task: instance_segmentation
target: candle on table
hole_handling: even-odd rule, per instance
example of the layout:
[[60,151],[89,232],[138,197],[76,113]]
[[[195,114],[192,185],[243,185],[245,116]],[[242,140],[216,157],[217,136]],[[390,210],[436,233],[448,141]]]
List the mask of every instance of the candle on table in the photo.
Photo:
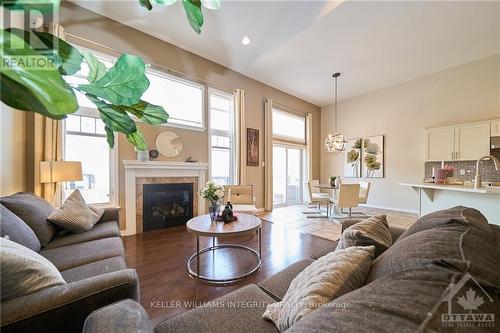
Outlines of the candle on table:
[[435,168],[433,165],[432,170],[432,177],[435,177]]
[[442,169],[444,169],[445,163],[444,165],[444,161],[442,161],[441,168]]

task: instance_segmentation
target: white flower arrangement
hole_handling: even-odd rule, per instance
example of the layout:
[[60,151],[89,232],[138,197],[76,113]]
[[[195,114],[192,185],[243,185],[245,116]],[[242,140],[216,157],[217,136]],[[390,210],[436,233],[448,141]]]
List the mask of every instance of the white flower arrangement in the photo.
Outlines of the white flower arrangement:
[[205,199],[212,203],[217,202],[218,202],[224,198],[224,190],[223,186],[218,184],[212,180],[211,180],[206,183],[206,184],[204,188],[200,191],[200,195]]

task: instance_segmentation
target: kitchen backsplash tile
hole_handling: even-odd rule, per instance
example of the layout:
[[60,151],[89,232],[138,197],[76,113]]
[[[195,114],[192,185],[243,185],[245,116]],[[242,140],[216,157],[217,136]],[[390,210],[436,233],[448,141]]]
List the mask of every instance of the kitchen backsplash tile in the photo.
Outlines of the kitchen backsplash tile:
[[[466,181],[469,180],[473,180],[475,175],[476,169],[476,160],[472,161],[444,161],[445,165],[450,165],[454,167],[456,171],[455,172],[454,177],[458,179]],[[482,176],[482,180],[488,182],[500,182],[500,170],[496,172],[493,161],[489,160],[487,161],[482,161],[480,164],[480,173]],[[432,169],[434,166],[436,170],[441,168],[441,162],[425,162],[425,177],[428,178],[432,177]],[[460,170],[465,170],[465,175],[460,175]]]

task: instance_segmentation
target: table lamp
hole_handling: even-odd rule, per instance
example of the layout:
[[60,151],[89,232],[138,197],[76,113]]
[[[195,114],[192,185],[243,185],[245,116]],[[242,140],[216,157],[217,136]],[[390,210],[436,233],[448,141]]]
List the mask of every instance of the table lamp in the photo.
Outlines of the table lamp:
[[41,161],[40,164],[40,183],[55,183],[56,188],[52,202],[53,205],[60,205],[62,202],[62,192],[60,184],[61,182],[72,181],[79,181],[83,179],[82,173],[81,162],[71,161]]

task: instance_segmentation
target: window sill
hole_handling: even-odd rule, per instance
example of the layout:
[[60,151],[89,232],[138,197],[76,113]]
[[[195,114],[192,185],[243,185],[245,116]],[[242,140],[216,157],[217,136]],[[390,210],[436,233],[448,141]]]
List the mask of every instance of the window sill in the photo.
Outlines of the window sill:
[[182,129],[195,131],[202,132],[206,131],[207,128],[205,127],[200,127],[187,125],[174,123],[168,123],[168,122],[159,126],[178,128]]

